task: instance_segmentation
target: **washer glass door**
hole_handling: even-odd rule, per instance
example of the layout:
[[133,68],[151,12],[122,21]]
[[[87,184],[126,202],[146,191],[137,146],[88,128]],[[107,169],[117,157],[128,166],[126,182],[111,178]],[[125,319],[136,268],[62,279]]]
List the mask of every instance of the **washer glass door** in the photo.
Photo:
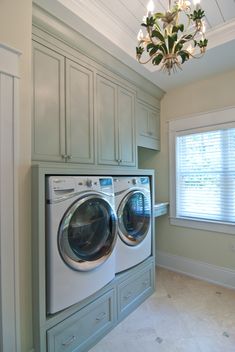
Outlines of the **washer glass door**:
[[151,219],[151,201],[149,192],[144,192],[136,190],[128,193],[121,203],[118,210],[118,215],[119,235],[123,242],[131,246],[135,246],[142,242],[148,233],[150,227]]
[[76,270],[83,271],[91,270],[97,267],[107,260],[113,250],[115,244],[117,233],[117,220],[115,212],[109,202],[99,194],[91,194],[79,199],[68,209],[63,218],[60,225],[58,237],[58,245],[60,254],[65,262],[71,267]]

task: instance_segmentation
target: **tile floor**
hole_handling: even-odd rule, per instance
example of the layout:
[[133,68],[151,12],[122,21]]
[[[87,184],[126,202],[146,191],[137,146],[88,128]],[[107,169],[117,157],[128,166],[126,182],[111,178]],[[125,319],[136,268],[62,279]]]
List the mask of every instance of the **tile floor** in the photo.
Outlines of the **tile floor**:
[[90,352],[235,352],[235,290],[231,290],[220,286],[215,285],[164,269],[160,268],[157,271],[157,287],[156,292],[98,343]]

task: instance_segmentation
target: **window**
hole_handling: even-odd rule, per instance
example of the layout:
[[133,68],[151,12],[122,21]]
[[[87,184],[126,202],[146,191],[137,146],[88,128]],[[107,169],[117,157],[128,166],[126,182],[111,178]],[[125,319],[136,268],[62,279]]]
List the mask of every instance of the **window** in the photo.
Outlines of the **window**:
[[171,223],[176,225],[193,227],[215,231],[235,234],[235,121],[235,109],[229,109],[222,112],[216,112],[197,117],[170,122],[170,179],[171,183],[170,187]]

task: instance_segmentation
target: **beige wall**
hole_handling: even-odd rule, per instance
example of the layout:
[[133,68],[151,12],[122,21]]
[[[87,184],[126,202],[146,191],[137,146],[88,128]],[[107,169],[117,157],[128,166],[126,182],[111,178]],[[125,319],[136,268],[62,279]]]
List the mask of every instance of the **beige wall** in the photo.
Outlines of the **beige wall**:
[[31,136],[31,81],[30,74],[31,66],[31,44],[32,10],[32,0],[2,0],[0,3],[0,42],[4,43],[21,51],[22,53],[20,65],[20,71],[21,75],[20,84],[20,110],[19,133],[19,214],[20,221],[19,228],[19,253],[20,293],[20,322],[21,348],[22,352],[27,352],[31,350],[33,346],[32,337],[32,314],[31,273],[31,242],[30,219],[30,180]]
[[[169,201],[169,195],[168,141],[167,129],[168,125],[167,121],[190,115],[231,106],[235,106],[235,71],[232,71],[204,80],[173,90],[166,94],[162,100],[161,107],[161,153],[145,150],[144,148],[140,149],[139,158],[139,166],[145,168],[152,168],[156,170],[156,197],[158,201]],[[235,236],[225,234],[186,228],[175,226],[171,226],[167,216],[158,219],[156,225],[157,230],[156,239],[157,250],[220,266],[235,269],[235,252],[231,251],[231,246],[235,244]]]

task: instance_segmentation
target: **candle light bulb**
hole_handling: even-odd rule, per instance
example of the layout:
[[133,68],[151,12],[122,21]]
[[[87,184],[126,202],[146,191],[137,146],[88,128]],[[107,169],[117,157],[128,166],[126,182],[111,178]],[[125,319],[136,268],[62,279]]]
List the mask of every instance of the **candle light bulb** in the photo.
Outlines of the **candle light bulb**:
[[206,30],[206,27],[205,22],[203,22],[201,28],[201,33],[204,34],[205,34]]
[[147,6],[147,9],[148,13],[152,13],[154,10],[154,5],[153,0],[150,0]]
[[200,0],[194,0],[194,4],[197,10],[200,8]]
[[144,35],[143,36],[143,31],[140,29],[137,36],[137,40],[140,41],[143,39]]

